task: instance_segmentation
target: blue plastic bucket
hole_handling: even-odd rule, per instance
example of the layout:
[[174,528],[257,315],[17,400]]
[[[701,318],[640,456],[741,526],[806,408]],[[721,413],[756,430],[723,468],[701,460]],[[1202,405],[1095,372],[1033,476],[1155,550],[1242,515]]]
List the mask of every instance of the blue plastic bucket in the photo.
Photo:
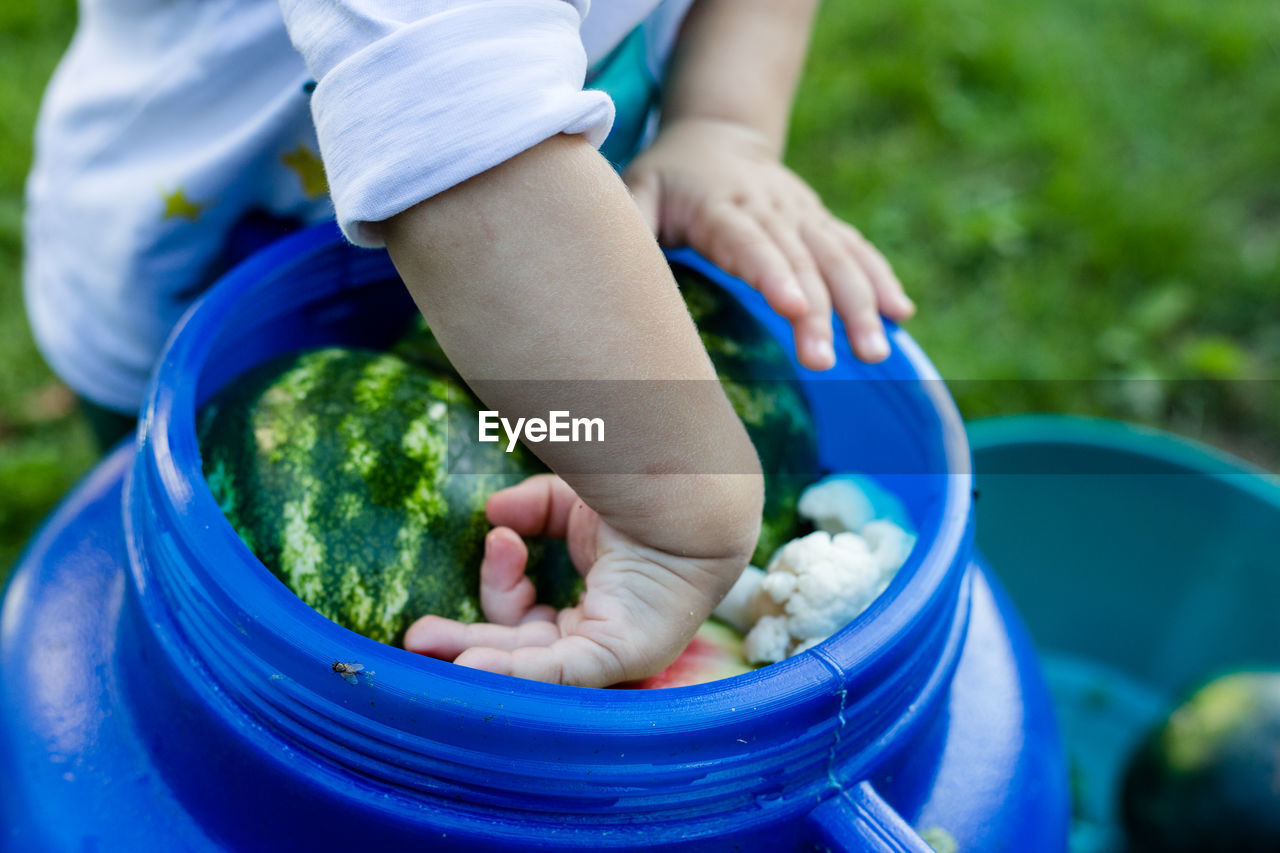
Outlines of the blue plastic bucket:
[[[967,849],[1062,850],[1066,823],[1065,779],[1056,728],[1030,643],[1003,595],[971,561],[971,484],[968,447],[957,412],[929,363],[904,333],[892,330],[893,354],[883,366],[862,366],[841,343],[840,368],[805,385],[817,420],[822,461],[829,470],[871,470],[905,502],[921,541],[887,592],[840,633],[809,652],[749,674],[701,686],[655,691],[589,690],[534,683],[455,667],[376,643],[327,621],[290,593],[249,552],[217,508],[201,474],[194,419],[200,403],[242,371],[283,352],[324,344],[385,345],[412,307],[385,254],[353,249],[328,225],[287,238],[234,270],[180,323],[153,380],[136,448],[121,448],[73,494],[33,543],[6,593],[0,648],[0,773],[23,780],[0,793],[0,822],[11,841],[51,850],[79,849],[92,838],[104,849],[192,849],[739,850],[929,850],[917,830],[943,830]],[[789,329],[752,289],[683,251],[670,258],[722,285],[789,346]],[[364,665],[354,685],[333,671],[335,660]]]

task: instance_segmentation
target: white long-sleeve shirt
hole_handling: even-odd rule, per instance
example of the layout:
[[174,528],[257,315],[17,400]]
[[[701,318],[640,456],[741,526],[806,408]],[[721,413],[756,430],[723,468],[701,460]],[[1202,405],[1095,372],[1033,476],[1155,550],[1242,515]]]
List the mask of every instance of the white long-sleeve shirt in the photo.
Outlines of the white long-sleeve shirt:
[[513,0],[83,0],[77,32],[47,91],[37,128],[36,159],[27,188],[25,295],[32,329],[45,359],[78,393],[106,407],[135,412],[166,336],[183,311],[223,269],[227,236],[251,212],[302,225],[334,216],[353,243],[380,246],[379,222],[558,133],[580,134],[597,146],[605,140],[616,113],[609,94],[583,86],[589,69],[624,52],[644,66],[636,71],[657,79],[689,0],[596,0]]

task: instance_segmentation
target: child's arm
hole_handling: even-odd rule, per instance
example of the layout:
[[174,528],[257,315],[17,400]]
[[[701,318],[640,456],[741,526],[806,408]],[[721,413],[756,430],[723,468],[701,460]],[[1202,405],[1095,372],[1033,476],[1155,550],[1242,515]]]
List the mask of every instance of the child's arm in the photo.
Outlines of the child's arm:
[[[585,509],[555,478],[536,478],[490,502],[490,517],[523,533],[567,533],[579,569],[590,567],[583,602],[549,623],[545,610],[529,611],[531,594],[522,580],[523,548],[509,530],[490,534],[484,571],[487,616],[501,623],[466,626],[433,617],[418,622],[405,640],[407,647],[485,669],[544,680],[601,686],[658,672],[678,654],[745,566],[757,537],[763,492],[757,459],[745,431],[725,398],[664,260],[624,186],[603,159],[581,138],[559,135],[386,221],[383,233],[395,263],[452,362],[489,406],[509,416],[547,415],[546,380],[556,381],[554,407],[605,421],[604,445],[540,443],[534,448],[553,470],[624,472],[565,474],[565,479],[599,515]],[[699,380],[686,383],[600,380]]]
[[673,54],[664,94],[662,127],[652,146],[634,160],[625,177],[652,229],[669,245],[689,243],[725,269],[744,278],[760,289],[775,310],[793,322],[800,361],[814,370],[833,365],[831,304],[843,319],[857,355],[875,362],[889,354],[878,311],[900,321],[915,311],[886,261],[855,229],[830,214],[810,187],[780,163],[794,90],[802,65],[817,0],[697,0],[689,12]]

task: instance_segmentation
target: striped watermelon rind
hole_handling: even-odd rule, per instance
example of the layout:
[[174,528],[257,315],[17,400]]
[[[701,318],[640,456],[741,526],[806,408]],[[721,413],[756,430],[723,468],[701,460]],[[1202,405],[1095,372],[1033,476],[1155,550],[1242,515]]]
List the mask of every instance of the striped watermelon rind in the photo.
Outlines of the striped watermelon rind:
[[[478,571],[488,528],[483,506],[488,495],[542,469],[523,449],[508,455],[499,446],[466,441],[476,428],[478,402],[452,378],[427,372],[390,353],[329,347],[299,354],[259,367],[217,396],[202,412],[199,429],[207,483],[225,515],[257,557],[299,597],[331,620],[379,641],[398,644],[410,621],[429,612],[470,623],[479,619]],[[457,460],[449,460],[450,448],[471,447],[470,473],[457,473]]]
[[[420,322],[388,352],[332,347],[290,355],[257,367],[219,393],[200,413],[199,438],[207,484],[226,517],[261,562],[301,599],[334,622],[376,640],[399,645],[408,624],[428,612],[466,622],[479,620],[479,567],[488,526],[483,508],[489,494],[547,469],[522,446],[508,454],[502,445],[475,441],[480,404],[453,371],[432,333]],[[766,495],[761,535],[752,562],[765,566],[775,550],[802,530],[797,508],[800,494],[818,472],[813,419],[783,348],[742,306],[696,273],[677,273],[687,304],[728,397],[758,450],[765,475]],[[561,542],[531,541],[529,574],[542,601],[558,608],[573,605],[584,587]]]

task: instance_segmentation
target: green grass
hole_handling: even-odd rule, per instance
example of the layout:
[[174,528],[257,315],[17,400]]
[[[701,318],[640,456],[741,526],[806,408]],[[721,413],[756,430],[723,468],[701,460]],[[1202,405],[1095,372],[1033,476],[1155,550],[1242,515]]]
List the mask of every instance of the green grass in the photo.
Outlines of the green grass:
[[0,5],[0,114],[6,118],[0,123],[0,578],[4,575],[37,524],[93,461],[94,451],[89,434],[75,413],[72,398],[55,380],[36,351],[26,323],[21,294],[21,243],[22,189],[31,156],[31,136],[41,92],[72,32],[76,5],[70,0],[11,0]]
[[[1205,438],[1274,467],[1280,463],[1280,149],[1280,8],[1273,0],[1109,2],[1102,0],[875,0],[859,3],[827,0],[795,114],[789,158],[835,208],[887,252],[922,309],[909,328],[949,380],[967,416],[1023,411],[1068,411],[1137,419]],[[21,309],[21,194],[39,94],[72,31],[75,5],[67,0],[10,0],[0,5],[0,245],[0,574],[10,564],[35,524],[93,460],[88,434],[34,350]]]
[[1208,4],[1187,0],[1116,3],[1105,0],[888,0],[869,3],[828,3],[821,17],[793,125],[789,158],[839,212],[863,229],[889,256],[922,309],[908,327],[941,369],[967,416],[1023,411],[1071,411],[1140,420],[1209,439],[1275,467],[1280,459],[1280,156],[1280,7],[1269,0]]

